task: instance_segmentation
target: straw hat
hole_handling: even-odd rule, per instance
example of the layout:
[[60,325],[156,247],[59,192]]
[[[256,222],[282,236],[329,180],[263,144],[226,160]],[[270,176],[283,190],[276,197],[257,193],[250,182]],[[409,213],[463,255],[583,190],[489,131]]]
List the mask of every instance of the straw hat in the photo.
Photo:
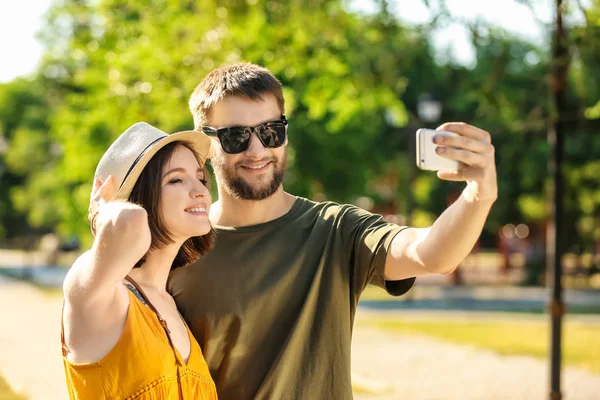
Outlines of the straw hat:
[[201,158],[201,163],[205,164],[211,145],[211,139],[202,132],[194,131],[185,131],[174,133],[170,135],[144,122],[140,122],[133,125],[117,138],[103,155],[96,169],[95,178],[105,181],[112,174],[115,183],[119,188],[117,193],[113,200],[127,200],[144,168],[155,154],[167,144],[178,141],[188,142]]

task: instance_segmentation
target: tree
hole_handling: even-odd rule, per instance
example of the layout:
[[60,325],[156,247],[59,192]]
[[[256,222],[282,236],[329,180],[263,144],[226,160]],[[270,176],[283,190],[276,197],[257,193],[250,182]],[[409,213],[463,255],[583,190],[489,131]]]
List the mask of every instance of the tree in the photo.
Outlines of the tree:
[[47,133],[49,125],[48,118],[50,111],[39,82],[22,79],[17,79],[7,84],[0,85],[0,171],[0,237],[12,238],[26,234],[30,230],[26,218],[26,212],[31,209],[31,217],[34,223],[43,219],[54,222],[53,213],[46,199],[33,197],[20,197],[20,188],[32,184],[33,176],[41,172],[48,165],[51,143]]
[[[134,122],[144,120],[166,131],[191,129],[191,118],[187,106],[188,96],[206,73],[219,64],[247,60],[267,66],[282,80],[291,122],[290,171],[285,185],[297,194],[308,196],[325,189],[329,197],[342,201],[350,200],[359,193],[367,193],[367,182],[378,174],[395,151],[396,138],[390,136],[384,117],[387,111],[397,126],[406,122],[406,112],[400,98],[406,86],[405,72],[413,67],[411,60],[427,56],[429,49],[424,38],[417,33],[408,31],[384,15],[362,16],[344,10],[340,1],[310,2],[262,1],[241,2],[235,1],[191,3],[183,0],[155,1],[151,9],[144,1],[91,1],[69,0],[53,7],[44,36],[48,49],[41,72],[47,93],[56,105],[48,131],[60,155],[53,165],[32,175],[28,184],[20,188],[18,197],[43,196],[55,206],[55,213],[39,223],[58,226],[60,233],[87,236],[85,217],[95,165],[110,142]],[[53,182],[51,187],[41,182]]]
[[[412,218],[420,225],[430,224],[462,186],[442,181],[429,172],[413,172],[414,154],[408,150],[409,139],[422,124],[417,113],[418,98],[424,93],[434,93],[444,106],[441,120],[461,120],[491,131],[497,151],[500,197],[487,223],[482,240],[484,245],[494,245],[498,229],[505,224],[525,222],[543,225],[545,218],[544,193],[548,178],[546,172],[548,149],[544,133],[551,113],[546,79],[550,66],[546,49],[487,25],[476,24],[470,28],[478,58],[474,68],[438,61],[429,41],[432,32],[450,18],[446,8],[430,24],[408,29],[388,12],[387,1],[377,1],[379,9],[371,15],[349,12],[344,1],[224,0],[213,2],[192,2],[181,0],[155,0],[151,6],[140,0],[66,0],[52,7],[42,36],[48,48],[35,82],[19,81],[0,88],[0,108],[8,150],[1,158],[6,170],[0,189],[4,225],[16,236],[26,214],[30,225],[91,240],[85,219],[94,168],[109,144],[130,125],[142,119],[168,132],[193,128],[187,98],[206,73],[219,65],[247,60],[269,67],[283,82],[290,126],[289,167],[284,186],[293,193],[347,202],[362,196],[371,197],[378,209],[396,213],[404,209],[410,193],[416,205]],[[590,247],[600,234],[595,218],[600,207],[597,182],[600,141],[591,134],[598,130],[598,75],[598,0],[585,10],[586,22],[572,27],[573,65],[569,72],[568,114],[574,134],[568,136],[565,156],[569,246]],[[13,112],[13,104],[23,104],[19,112]]]

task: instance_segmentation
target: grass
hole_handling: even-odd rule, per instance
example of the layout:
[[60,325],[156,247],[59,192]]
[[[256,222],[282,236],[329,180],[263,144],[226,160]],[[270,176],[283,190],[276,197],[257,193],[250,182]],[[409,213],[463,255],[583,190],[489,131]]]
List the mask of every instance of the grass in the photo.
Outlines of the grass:
[[34,284],[38,289],[46,295],[52,297],[61,297],[63,296],[63,292],[62,287],[51,287],[35,284]]
[[[407,333],[427,336],[453,343],[469,345],[490,350],[503,355],[528,355],[543,359],[548,359],[549,349],[549,324],[545,321],[494,321],[432,320],[412,320],[408,319],[392,320],[374,318],[363,322],[370,326],[394,333]],[[563,326],[563,360],[566,365],[583,368],[600,375],[600,324],[589,324],[567,321]]]
[[0,400],[25,400],[25,397],[23,397],[14,393],[5,380],[1,377],[0,378]]
[[[405,301],[410,297],[406,296],[402,296],[396,297],[391,296],[386,292],[380,288],[370,285],[365,288],[360,297],[361,300],[378,301],[398,301],[400,302]],[[411,291],[415,291],[414,287]]]
[[381,382],[373,381],[360,377],[352,375],[352,390],[355,395],[361,394],[368,395],[382,395],[388,393],[393,392],[393,387],[381,384]]

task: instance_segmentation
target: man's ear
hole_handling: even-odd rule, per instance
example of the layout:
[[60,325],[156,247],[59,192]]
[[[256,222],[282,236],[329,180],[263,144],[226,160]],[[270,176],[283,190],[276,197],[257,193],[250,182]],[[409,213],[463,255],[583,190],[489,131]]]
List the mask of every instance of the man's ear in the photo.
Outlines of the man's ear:
[[91,192],[92,198],[94,193],[95,194],[100,187],[102,186],[103,182],[100,178],[96,177],[94,178],[93,187]]

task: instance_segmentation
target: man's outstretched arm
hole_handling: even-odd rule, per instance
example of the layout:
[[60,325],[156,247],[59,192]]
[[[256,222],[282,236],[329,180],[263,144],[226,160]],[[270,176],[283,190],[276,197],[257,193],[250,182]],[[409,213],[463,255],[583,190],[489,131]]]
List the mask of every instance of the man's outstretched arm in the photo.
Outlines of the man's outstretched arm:
[[451,181],[464,181],[468,183],[458,200],[442,213],[430,228],[412,228],[406,229],[397,234],[387,255],[384,273],[386,280],[399,280],[412,277],[438,273],[451,273],[469,254],[479,237],[492,205],[497,198],[497,183],[494,150],[489,133],[473,126],[462,123],[445,123],[437,129],[455,132],[460,136],[437,136],[434,141],[444,147],[438,147],[438,154],[463,163],[461,168],[458,172],[438,171],[438,178]]

